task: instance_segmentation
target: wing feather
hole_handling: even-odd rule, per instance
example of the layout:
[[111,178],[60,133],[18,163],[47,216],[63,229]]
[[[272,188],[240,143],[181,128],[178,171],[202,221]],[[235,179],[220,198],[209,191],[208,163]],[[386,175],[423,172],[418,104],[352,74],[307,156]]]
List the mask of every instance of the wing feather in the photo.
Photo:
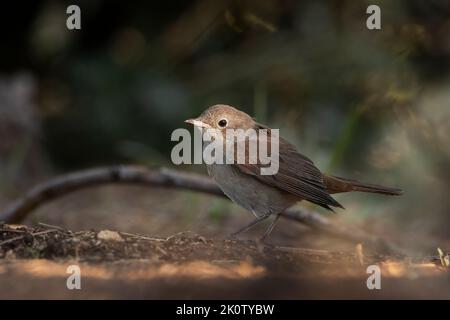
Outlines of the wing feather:
[[[234,164],[241,172],[251,175],[260,181],[266,184],[285,191],[301,198],[307,200],[330,210],[334,207],[338,207],[342,208],[344,207],[329,195],[323,180],[323,175],[310,159],[299,153],[293,145],[280,137],[279,152],[279,170],[277,174],[273,175],[261,175],[260,171],[262,164]],[[258,124],[258,128],[268,128]]]

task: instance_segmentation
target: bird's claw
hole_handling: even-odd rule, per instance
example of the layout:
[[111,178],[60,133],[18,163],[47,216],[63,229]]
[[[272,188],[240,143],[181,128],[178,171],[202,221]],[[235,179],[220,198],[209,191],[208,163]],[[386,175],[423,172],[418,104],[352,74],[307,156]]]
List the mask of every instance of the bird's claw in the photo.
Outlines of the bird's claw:
[[257,250],[261,253],[264,253],[264,249],[270,248],[274,248],[275,247],[274,245],[267,242],[267,237],[264,237],[264,236],[260,238],[256,241],[256,246]]

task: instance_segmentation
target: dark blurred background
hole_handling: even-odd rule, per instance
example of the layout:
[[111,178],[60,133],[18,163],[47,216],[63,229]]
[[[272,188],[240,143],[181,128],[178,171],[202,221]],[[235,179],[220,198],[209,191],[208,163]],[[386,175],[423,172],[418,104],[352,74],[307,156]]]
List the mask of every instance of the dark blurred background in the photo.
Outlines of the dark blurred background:
[[[450,2],[442,0],[366,1],[343,0],[325,1],[262,0],[256,1],[108,1],[90,0],[86,1],[19,1],[14,5],[3,3],[0,18],[0,203],[2,207],[33,185],[57,174],[94,166],[121,163],[170,166],[171,131],[184,125],[183,120],[197,115],[209,105],[220,103],[232,104],[253,115],[258,121],[277,128],[324,171],[369,182],[400,187],[406,191],[400,199],[364,194],[338,195],[338,199],[347,209],[332,217],[401,239],[414,249],[425,250],[449,244],[450,188]],[[29,222],[46,221],[74,229],[106,227],[145,233],[168,234],[189,229],[212,235],[226,235],[252,216],[228,201],[194,193],[132,187],[102,187],[73,194],[46,206],[30,217]],[[372,3],[381,7],[382,30],[368,30],[366,9]],[[81,30],[68,30],[66,9],[72,3],[81,7]],[[281,223],[276,233],[294,241],[309,231]],[[181,169],[205,172],[205,167],[192,165]]]

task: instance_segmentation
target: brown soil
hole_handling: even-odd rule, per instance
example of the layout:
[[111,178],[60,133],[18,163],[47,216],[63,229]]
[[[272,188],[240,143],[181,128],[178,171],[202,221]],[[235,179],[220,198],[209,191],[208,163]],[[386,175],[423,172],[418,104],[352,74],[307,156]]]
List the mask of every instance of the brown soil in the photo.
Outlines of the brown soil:
[[[450,281],[449,274],[436,259],[428,258],[408,260],[392,257],[372,255],[368,256],[356,252],[342,252],[256,245],[254,241],[226,240],[212,240],[193,233],[182,233],[166,238],[157,238],[105,230],[99,232],[94,230],[74,232],[51,226],[29,227],[0,224],[0,283],[2,288],[0,298],[369,298],[450,298]],[[366,284],[367,278],[366,267],[371,264],[380,265],[382,272],[382,290],[368,290]],[[80,266],[82,279],[82,290],[67,290],[67,267],[74,264]]]

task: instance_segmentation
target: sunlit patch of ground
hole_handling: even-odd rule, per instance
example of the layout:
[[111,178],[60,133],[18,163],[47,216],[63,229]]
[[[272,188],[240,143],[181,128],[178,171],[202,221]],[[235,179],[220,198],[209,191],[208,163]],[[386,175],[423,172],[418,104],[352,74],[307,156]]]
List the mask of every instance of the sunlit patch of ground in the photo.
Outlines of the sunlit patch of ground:
[[49,278],[57,276],[63,277],[68,276],[67,270],[68,266],[75,265],[79,266],[82,271],[82,277],[86,279],[133,281],[148,281],[158,278],[163,278],[182,277],[194,279],[211,279],[215,278],[234,279],[242,279],[257,278],[263,276],[266,270],[263,266],[256,266],[246,261],[241,261],[236,263],[197,261],[176,264],[172,263],[155,263],[155,261],[146,259],[136,260],[121,260],[111,263],[101,263],[95,264],[73,260],[61,261],[55,261],[44,259],[34,259],[30,260],[23,260],[3,261],[0,265],[0,274],[14,274],[18,276],[44,278]]
[[[365,255],[361,246],[353,251],[333,251],[288,247],[259,246],[251,241],[229,240],[211,240],[194,233],[181,233],[165,238],[137,235],[106,230],[72,232],[50,226],[35,228],[20,226],[1,225],[0,240],[0,298],[195,298],[262,298],[266,299],[325,298],[431,298],[450,299],[450,276],[448,268],[442,266],[435,258],[411,259],[373,255]],[[81,273],[81,290],[69,290],[66,285],[69,274],[67,267],[77,264]],[[367,284],[371,272],[367,273],[367,266],[378,266],[381,272],[380,289],[369,290]]]

